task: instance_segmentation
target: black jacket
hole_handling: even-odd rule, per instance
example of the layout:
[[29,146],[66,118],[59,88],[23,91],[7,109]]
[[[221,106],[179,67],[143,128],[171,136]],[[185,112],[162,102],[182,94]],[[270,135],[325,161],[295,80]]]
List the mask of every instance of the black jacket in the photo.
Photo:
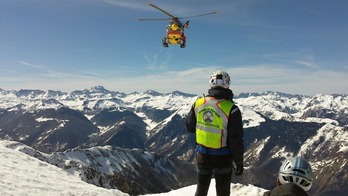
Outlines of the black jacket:
[[263,195],[264,196],[308,196],[308,194],[300,187],[293,183],[287,183],[273,189],[273,190],[265,192]]
[[[228,138],[227,142],[228,146],[231,150],[233,157],[234,163],[243,163],[244,146],[244,142],[243,135],[244,137],[242,118],[241,113],[238,106],[234,105],[231,110],[228,125]],[[219,99],[224,99],[228,100],[233,101],[233,94],[230,89],[216,88],[211,88],[208,92],[209,96]],[[193,105],[187,117],[186,122],[186,127],[188,132],[195,133],[196,129],[196,118],[194,108],[195,106]]]

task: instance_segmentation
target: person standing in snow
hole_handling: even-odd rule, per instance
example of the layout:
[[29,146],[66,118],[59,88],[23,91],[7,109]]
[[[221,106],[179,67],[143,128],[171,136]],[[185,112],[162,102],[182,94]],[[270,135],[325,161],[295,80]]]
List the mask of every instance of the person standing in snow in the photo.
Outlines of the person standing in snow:
[[197,152],[196,156],[197,166],[197,187],[195,196],[206,196],[209,188],[211,179],[214,173],[216,184],[217,196],[230,196],[230,188],[233,165],[233,161],[236,165],[235,174],[239,176],[243,174],[244,134],[241,112],[238,107],[233,101],[233,92],[229,89],[230,83],[230,76],[225,71],[216,71],[211,75],[209,82],[211,87],[208,91],[208,95],[197,99],[188,114],[186,121],[186,127],[189,132],[196,134]]
[[313,176],[312,169],[310,165],[307,161],[300,157],[292,157],[287,159],[282,163],[277,180],[277,187],[270,191],[265,192],[263,196],[308,196],[307,192],[311,188],[313,181]]

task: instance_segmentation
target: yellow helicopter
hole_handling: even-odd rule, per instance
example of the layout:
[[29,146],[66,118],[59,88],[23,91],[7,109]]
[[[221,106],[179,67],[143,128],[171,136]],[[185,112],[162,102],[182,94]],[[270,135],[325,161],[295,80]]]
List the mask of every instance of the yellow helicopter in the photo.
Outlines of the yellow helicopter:
[[197,17],[209,15],[219,13],[216,11],[198,15],[183,17],[177,17],[171,14],[157,6],[153,4],[149,3],[146,4],[160,11],[169,16],[171,17],[169,18],[165,18],[145,19],[139,19],[137,20],[144,21],[149,21],[166,20],[170,20],[170,21],[166,29],[166,35],[167,36],[162,39],[162,43],[163,47],[168,47],[170,43],[171,44],[173,45],[180,44],[181,49],[186,47],[186,37],[184,34],[184,29],[189,27],[189,21],[187,21],[183,24],[179,19]]

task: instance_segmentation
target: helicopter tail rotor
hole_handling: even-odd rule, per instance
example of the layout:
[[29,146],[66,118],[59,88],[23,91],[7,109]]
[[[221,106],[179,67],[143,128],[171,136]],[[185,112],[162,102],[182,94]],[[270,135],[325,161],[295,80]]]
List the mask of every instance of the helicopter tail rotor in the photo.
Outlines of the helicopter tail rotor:
[[187,29],[189,26],[189,20],[187,20],[184,25]]

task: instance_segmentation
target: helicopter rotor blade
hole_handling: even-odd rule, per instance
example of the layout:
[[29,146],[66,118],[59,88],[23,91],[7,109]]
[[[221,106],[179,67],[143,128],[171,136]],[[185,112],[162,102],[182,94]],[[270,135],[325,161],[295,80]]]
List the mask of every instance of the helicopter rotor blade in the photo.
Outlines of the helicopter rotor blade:
[[138,19],[136,20],[143,21],[156,21],[167,20],[171,20],[171,18],[155,18],[151,19]]
[[190,16],[184,17],[180,17],[179,19],[189,18],[198,17],[209,15],[220,13],[217,11],[213,11],[215,12],[211,12],[203,14]]
[[148,5],[156,9],[157,9],[167,15],[173,18],[178,18],[173,15],[164,10],[153,4],[149,3],[147,3]]

